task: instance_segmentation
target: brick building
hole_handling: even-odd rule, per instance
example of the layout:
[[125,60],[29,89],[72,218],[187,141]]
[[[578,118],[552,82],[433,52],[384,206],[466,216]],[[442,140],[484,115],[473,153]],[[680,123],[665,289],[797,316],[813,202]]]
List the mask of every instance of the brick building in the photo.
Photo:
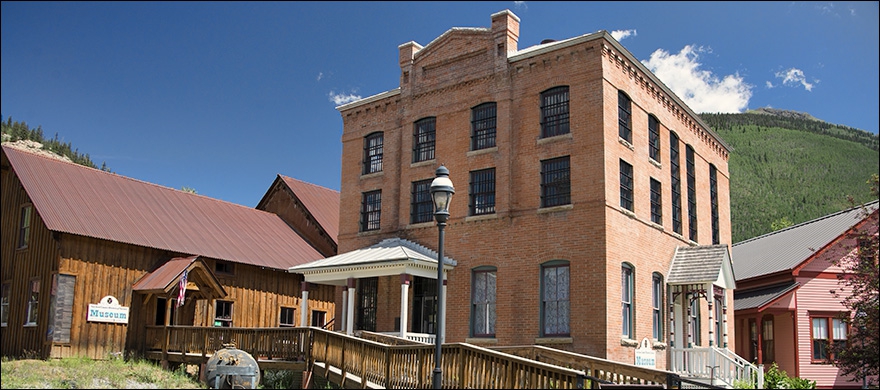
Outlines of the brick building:
[[[728,246],[731,236],[729,202],[728,145],[637,59],[605,31],[518,49],[519,18],[507,9],[491,16],[491,28],[452,28],[425,46],[410,41],[399,46],[400,84],[397,88],[338,107],[344,122],[338,256],[290,269],[305,274],[306,281],[350,287],[338,290],[337,329],[396,331],[433,334],[436,268],[437,233],[428,188],[440,164],[448,168],[455,187],[444,249],[448,258],[445,341],[491,346],[541,344],[632,364],[638,342],[647,337],[657,354],[657,368],[667,368],[671,337],[675,346],[732,346],[733,324],[724,311],[732,305],[733,280]],[[420,255],[399,258],[370,255],[394,245],[403,253],[413,245],[421,246]],[[417,256],[433,254],[433,271],[418,268]]]

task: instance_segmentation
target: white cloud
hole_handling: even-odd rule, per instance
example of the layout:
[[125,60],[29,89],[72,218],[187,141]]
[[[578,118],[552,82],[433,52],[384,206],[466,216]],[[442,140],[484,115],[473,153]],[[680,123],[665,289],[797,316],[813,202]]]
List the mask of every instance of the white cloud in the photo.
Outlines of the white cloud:
[[323,72],[319,72],[319,74],[317,76],[316,81],[320,81],[323,77]]
[[811,91],[815,83],[818,83],[818,80],[815,80],[811,83],[807,81],[803,71],[799,69],[795,68],[790,68],[790,69],[776,73],[775,76],[783,79],[782,84],[789,86],[803,86],[807,91]]
[[618,41],[620,41],[631,36],[637,36],[637,31],[633,29],[629,30],[616,30],[611,32],[612,37]]
[[767,81],[765,82],[766,88],[770,89],[774,88],[774,86],[771,81]]
[[362,97],[353,93],[337,93],[332,90],[329,94],[329,100],[337,105],[341,105],[362,99]]
[[661,49],[656,50],[647,61],[642,61],[655,75],[693,110],[698,113],[737,113],[745,110],[752,95],[752,85],[746,83],[740,74],[727,75],[720,79],[710,71],[700,69],[699,55],[709,49],[687,45],[678,54],[671,54]]
[[528,9],[526,2],[527,1],[514,1],[515,8],[520,9]]

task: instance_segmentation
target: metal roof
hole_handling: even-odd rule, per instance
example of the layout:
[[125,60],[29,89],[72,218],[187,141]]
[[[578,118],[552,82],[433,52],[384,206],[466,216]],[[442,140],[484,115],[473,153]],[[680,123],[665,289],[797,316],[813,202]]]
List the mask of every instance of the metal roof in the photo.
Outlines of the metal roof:
[[195,194],[177,190],[64,161],[34,154],[3,145],[2,149],[39,215],[50,230],[141,246],[282,270],[324,257],[275,214]]
[[735,285],[729,252],[727,245],[721,244],[717,245],[697,246],[686,246],[677,248],[672,261],[666,283],[675,285],[688,284],[697,284],[714,283],[728,289],[734,289]]
[[282,175],[278,175],[284,182],[296,195],[298,199],[302,202],[309,212],[317,221],[334,242],[338,244],[337,239],[338,233],[340,206],[340,192],[313,184]]
[[[388,238],[374,245],[301,265],[291,267],[290,272],[300,272],[324,268],[345,266],[362,265],[373,263],[390,262],[404,260],[418,260],[427,262],[436,263],[438,254],[436,252],[414,242],[399,238]],[[456,262],[444,255],[444,264],[455,266]]]
[[[734,269],[737,280],[743,280],[793,269],[812,256],[818,250],[839,237],[856,224],[861,221],[863,216],[861,207],[855,207],[816,219],[737,243],[732,246],[732,253],[734,260]],[[872,212],[877,209],[878,200],[864,205]]]
[[734,292],[734,310],[756,309],[760,310],[765,306],[770,303],[796,289],[800,284],[796,282],[786,282],[786,283],[765,287],[749,290],[742,291],[738,290]]

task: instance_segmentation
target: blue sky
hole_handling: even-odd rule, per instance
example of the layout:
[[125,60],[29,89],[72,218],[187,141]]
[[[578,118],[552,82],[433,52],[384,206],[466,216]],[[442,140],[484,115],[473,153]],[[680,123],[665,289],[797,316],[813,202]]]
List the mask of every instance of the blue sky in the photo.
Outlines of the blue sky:
[[424,46],[452,27],[490,27],[490,14],[509,8],[521,19],[519,50],[549,38],[561,40],[606,29],[697,112],[739,112],[764,106],[806,112],[820,119],[877,133],[880,89],[878,2],[246,2],[2,2],[2,19],[2,116],[43,128],[47,137],[58,136],[119,174],[173,188],[190,187],[204,195],[252,207],[256,205],[278,173],[337,190],[340,184],[342,119],[335,106],[396,88],[399,81],[398,46],[412,40]]

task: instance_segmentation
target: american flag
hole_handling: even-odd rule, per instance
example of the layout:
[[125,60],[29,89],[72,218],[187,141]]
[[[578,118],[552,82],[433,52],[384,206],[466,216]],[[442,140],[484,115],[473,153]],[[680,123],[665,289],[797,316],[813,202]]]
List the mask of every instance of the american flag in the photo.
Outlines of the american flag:
[[183,306],[185,297],[185,293],[186,289],[188,274],[187,270],[184,270],[180,279],[179,286],[179,292],[177,302],[177,307]]

